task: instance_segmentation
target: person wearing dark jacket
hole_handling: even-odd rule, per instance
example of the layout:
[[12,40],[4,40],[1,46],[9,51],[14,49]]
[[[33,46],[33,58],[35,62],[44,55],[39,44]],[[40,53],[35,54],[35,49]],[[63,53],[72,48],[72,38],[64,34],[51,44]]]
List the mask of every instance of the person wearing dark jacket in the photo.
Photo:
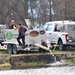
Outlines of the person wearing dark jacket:
[[[17,40],[19,44],[19,46],[22,46],[22,48],[25,48],[25,33],[27,30],[27,29],[24,25],[20,24],[18,25],[20,26],[18,32],[19,30],[19,36],[18,34]],[[19,40],[22,39],[22,42]]]
[[41,45],[47,47],[48,47],[47,44],[44,40],[41,40]]
[[[41,41],[41,45],[47,47],[48,47],[47,43],[42,39]],[[39,51],[40,53],[49,52],[45,50],[46,49],[39,48]]]

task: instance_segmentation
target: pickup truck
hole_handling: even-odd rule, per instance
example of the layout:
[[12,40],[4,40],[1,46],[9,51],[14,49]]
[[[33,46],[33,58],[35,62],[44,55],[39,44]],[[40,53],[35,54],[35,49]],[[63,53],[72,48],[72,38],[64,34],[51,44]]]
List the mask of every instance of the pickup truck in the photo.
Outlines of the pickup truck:
[[5,34],[6,26],[1,24],[0,25],[0,44],[3,46],[2,42],[5,41]]
[[[58,45],[59,50],[61,50],[65,51],[67,47],[68,46],[72,45],[69,43],[69,33],[65,31],[64,32],[59,30],[60,27],[61,28],[60,26],[58,29],[58,26],[62,24],[64,22],[62,21],[53,21],[51,22],[47,22],[43,25],[43,29],[46,30],[46,36],[47,40],[51,43],[51,45],[55,44]],[[66,20],[66,22],[67,22],[67,21]]]

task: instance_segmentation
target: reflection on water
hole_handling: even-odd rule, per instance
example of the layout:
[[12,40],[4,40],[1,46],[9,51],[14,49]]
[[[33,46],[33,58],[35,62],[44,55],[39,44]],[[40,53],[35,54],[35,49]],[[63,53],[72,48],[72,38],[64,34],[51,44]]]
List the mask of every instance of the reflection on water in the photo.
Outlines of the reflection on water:
[[0,75],[75,75],[75,66],[65,66],[67,67],[63,66],[65,67],[51,67],[43,68],[29,69],[24,69],[14,70],[0,71]]

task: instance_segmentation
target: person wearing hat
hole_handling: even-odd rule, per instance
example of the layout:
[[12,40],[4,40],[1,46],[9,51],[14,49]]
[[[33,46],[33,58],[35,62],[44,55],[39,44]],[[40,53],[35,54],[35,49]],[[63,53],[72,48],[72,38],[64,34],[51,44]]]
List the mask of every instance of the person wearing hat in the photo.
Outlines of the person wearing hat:
[[[25,48],[25,33],[27,30],[27,28],[23,25],[20,23],[19,26],[19,30],[18,28],[19,34],[17,38],[17,40],[19,44],[19,46],[22,46],[22,48]],[[22,42],[19,40],[22,39]]]

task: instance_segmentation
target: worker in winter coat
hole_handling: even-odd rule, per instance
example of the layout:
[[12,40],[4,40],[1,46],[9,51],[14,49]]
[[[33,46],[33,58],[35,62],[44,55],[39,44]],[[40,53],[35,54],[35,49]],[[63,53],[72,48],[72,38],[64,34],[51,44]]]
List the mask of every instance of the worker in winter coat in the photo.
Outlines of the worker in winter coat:
[[10,29],[18,29],[19,27],[15,22],[14,20],[11,20],[10,27]]
[[[18,25],[20,26],[18,30],[19,32],[19,34],[17,40],[19,44],[19,46],[22,46],[22,48],[25,48],[25,33],[27,30],[27,29],[24,25],[20,24]],[[22,44],[20,40],[20,39],[22,39]]]
[[[46,42],[42,39],[41,41],[41,45],[47,47],[48,47]],[[48,51],[42,48],[39,48],[39,52],[41,53],[48,52]]]

